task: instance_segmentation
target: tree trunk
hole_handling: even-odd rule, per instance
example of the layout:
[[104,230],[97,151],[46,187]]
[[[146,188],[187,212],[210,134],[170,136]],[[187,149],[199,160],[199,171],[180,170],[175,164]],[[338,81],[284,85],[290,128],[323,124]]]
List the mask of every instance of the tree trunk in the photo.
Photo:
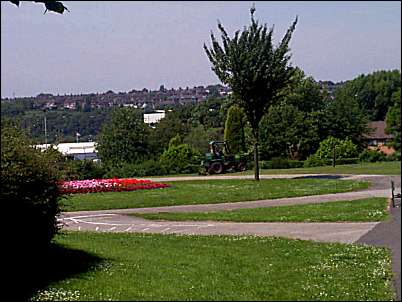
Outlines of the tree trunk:
[[258,181],[260,180],[259,175],[259,169],[258,152],[258,142],[255,142],[254,145],[254,164],[255,176],[255,180]]

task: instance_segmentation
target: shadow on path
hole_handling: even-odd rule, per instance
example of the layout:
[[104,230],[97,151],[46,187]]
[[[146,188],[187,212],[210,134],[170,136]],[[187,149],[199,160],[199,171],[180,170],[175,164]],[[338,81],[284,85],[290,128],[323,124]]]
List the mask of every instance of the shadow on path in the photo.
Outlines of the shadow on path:
[[356,243],[360,243],[372,245],[377,246],[382,246],[391,249],[392,257],[392,269],[394,273],[394,284],[396,289],[397,295],[397,300],[401,302],[401,207],[396,208],[390,207],[391,218],[390,220],[380,223],[370,231],[359,239]]

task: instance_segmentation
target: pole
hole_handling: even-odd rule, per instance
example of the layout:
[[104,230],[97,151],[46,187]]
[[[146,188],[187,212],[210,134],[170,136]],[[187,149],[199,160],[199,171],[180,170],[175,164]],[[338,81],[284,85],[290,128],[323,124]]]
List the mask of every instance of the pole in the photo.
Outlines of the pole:
[[45,145],[47,145],[47,123],[46,114],[46,110],[44,110],[44,124],[45,140]]
[[333,148],[333,159],[332,162],[334,168],[336,164],[336,146],[334,143]]

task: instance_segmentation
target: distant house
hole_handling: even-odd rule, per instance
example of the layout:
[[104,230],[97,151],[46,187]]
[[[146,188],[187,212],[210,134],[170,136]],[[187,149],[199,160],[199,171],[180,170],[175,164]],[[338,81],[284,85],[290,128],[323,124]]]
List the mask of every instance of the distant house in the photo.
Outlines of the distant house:
[[369,149],[374,150],[380,151],[388,155],[393,153],[396,151],[391,147],[387,146],[387,145],[393,137],[393,135],[385,133],[385,129],[386,125],[385,121],[371,121],[373,122],[369,122],[368,126],[371,130],[372,131],[368,134],[364,136],[364,140],[367,142],[368,146]]

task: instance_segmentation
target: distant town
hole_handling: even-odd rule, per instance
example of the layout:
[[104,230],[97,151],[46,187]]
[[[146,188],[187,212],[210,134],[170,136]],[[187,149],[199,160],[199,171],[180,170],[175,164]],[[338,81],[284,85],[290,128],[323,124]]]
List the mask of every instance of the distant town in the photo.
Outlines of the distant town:
[[[94,93],[74,95],[55,95],[48,93],[41,93],[34,97],[1,98],[1,102],[12,102],[16,100],[24,100],[32,103],[32,109],[53,110],[65,109],[69,110],[103,108],[119,106],[149,109],[162,108],[166,106],[172,106],[183,105],[189,103],[198,103],[213,98],[217,99],[225,97],[231,93],[230,88],[216,83],[216,85],[198,86],[174,89],[166,89],[162,84],[158,90],[149,90],[145,88],[141,90],[132,90],[128,92],[115,92],[111,90],[104,93]],[[333,97],[335,89],[344,84],[344,82],[334,83],[331,81],[318,81],[322,89],[326,89],[331,97]]]

